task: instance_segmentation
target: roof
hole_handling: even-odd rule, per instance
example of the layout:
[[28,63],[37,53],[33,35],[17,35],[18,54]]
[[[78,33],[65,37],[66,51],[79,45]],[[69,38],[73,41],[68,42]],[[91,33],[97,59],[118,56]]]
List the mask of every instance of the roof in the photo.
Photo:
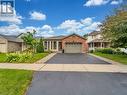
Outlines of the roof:
[[74,33],[70,35],[63,38],[63,39],[71,36],[75,35],[85,40],[87,40],[85,38],[77,34]]
[[23,40],[22,39],[15,37],[17,36],[5,35],[0,35],[1,36],[9,41],[16,42],[23,42]]
[[109,41],[102,39],[95,39],[91,41],[88,43],[99,42],[109,42]]
[[54,37],[43,38],[46,39],[50,39],[48,40],[52,39],[50,40],[57,40],[62,39],[67,36],[52,36]]
[[66,36],[57,36],[45,38],[43,39],[50,40],[61,40],[68,37],[75,35],[83,39],[86,39],[81,36],[77,34],[73,33],[73,34]]
[[94,31],[90,33],[89,32],[89,36],[92,36],[97,35],[101,33],[100,31]]

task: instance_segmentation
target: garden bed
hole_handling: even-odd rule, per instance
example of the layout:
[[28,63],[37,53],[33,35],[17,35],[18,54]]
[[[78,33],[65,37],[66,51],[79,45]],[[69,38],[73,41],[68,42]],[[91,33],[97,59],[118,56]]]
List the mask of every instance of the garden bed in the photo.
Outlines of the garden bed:
[[[11,58],[7,58],[8,56],[7,54],[0,54],[0,63],[33,63],[45,57],[50,53],[35,53],[32,57],[26,56],[26,55],[25,56],[27,57],[25,59],[22,58],[22,60],[18,58],[15,58],[15,59],[14,58],[15,56],[14,57],[13,56],[11,56],[14,60],[11,60]],[[10,55],[9,55],[10,56]],[[24,56],[23,56],[24,57]],[[10,60],[11,60],[11,61]]]

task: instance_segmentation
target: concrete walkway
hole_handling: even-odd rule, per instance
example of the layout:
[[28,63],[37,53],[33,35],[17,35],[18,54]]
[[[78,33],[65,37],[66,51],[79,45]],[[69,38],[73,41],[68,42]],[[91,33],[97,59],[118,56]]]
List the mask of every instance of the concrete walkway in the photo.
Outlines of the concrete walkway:
[[20,69],[27,70],[42,71],[69,71],[84,72],[116,72],[127,73],[127,66],[125,65],[108,65],[92,64],[10,64],[4,63],[2,64],[1,62],[0,67],[2,69]]
[[[44,64],[45,61],[51,58],[56,54],[54,53],[53,53],[49,55],[43,59],[42,59],[36,63],[42,63],[40,64],[20,64],[4,63],[0,63],[0,68],[3,69],[20,69],[27,70],[42,71],[68,71],[72,72],[70,71],[83,72],[116,72],[127,73],[127,65],[123,65],[118,63],[117,64],[113,61],[110,60],[110,62],[114,63],[112,64],[77,64],[79,63],[75,64]],[[108,59],[106,60],[105,58],[105,61],[109,61]]]

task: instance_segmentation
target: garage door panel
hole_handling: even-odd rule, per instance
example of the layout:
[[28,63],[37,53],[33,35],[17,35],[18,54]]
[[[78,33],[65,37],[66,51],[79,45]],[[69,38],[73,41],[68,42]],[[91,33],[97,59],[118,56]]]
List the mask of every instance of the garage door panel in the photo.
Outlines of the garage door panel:
[[65,53],[81,53],[82,51],[82,44],[80,43],[67,43],[65,46]]

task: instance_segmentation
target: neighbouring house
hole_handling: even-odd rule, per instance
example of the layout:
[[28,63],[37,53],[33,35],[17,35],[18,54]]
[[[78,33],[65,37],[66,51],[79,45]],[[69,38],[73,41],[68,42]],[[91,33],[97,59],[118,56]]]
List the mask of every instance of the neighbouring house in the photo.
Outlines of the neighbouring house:
[[100,31],[94,31],[90,33],[89,33],[87,38],[87,42],[89,46],[89,50],[95,50],[97,48],[106,48],[110,47],[110,42],[104,39],[103,38]]
[[44,46],[45,50],[50,51],[58,52],[63,51],[66,53],[86,53],[88,50],[88,45],[86,41],[87,40],[82,37],[76,34],[72,34],[68,36],[63,36],[49,37],[44,39]]
[[0,52],[3,53],[11,52],[22,51],[26,49],[27,47],[23,41],[23,40],[19,38],[16,36],[10,36],[0,35]]

